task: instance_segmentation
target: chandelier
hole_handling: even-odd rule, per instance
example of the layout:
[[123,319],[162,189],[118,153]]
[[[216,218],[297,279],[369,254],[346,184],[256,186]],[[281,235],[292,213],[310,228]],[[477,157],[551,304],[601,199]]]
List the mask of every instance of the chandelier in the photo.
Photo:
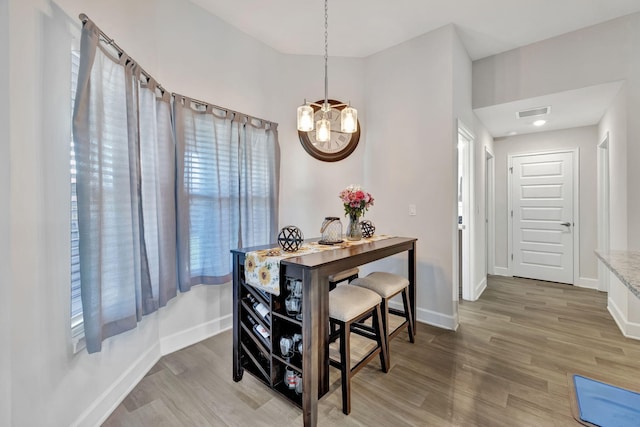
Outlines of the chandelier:
[[[317,141],[322,142],[330,141],[331,135],[331,127],[330,122],[327,117],[327,113],[333,108],[338,108],[343,107],[340,114],[340,131],[344,133],[355,133],[357,130],[357,110],[348,104],[334,104],[330,105],[328,99],[328,0],[325,0],[325,31],[324,35],[325,39],[324,70],[324,100],[323,104],[311,103],[306,102],[297,108],[297,130],[304,132],[312,132],[315,127]],[[315,113],[313,107],[319,108],[321,112],[320,119],[314,123],[315,119]]]

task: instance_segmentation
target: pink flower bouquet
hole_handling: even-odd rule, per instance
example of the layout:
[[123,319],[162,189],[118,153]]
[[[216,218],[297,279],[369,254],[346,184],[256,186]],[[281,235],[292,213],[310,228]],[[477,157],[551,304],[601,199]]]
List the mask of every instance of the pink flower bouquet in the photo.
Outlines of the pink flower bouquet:
[[364,191],[359,186],[351,185],[340,192],[339,197],[344,204],[345,214],[350,216],[361,217],[368,208],[374,205],[374,199],[372,195]]

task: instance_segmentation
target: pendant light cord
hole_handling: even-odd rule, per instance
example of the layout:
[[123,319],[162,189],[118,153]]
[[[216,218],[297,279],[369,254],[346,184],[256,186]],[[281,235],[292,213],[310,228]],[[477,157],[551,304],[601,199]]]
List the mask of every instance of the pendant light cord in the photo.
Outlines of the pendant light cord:
[[324,103],[323,110],[329,110],[328,103],[328,0],[325,0],[325,34],[324,32],[325,40],[325,53],[324,57],[325,65],[325,98]]

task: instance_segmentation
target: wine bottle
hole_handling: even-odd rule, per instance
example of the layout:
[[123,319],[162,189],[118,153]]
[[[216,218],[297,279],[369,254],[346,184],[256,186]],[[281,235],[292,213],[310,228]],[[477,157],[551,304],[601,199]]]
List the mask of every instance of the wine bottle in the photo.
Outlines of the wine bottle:
[[264,321],[270,324],[270,312],[268,308],[263,304],[256,299],[253,295],[247,293],[247,297],[251,303],[254,310]]
[[269,331],[261,325],[256,322],[251,316],[248,316],[248,319],[252,326],[253,332],[264,345],[269,349],[271,348],[269,343],[270,335]]

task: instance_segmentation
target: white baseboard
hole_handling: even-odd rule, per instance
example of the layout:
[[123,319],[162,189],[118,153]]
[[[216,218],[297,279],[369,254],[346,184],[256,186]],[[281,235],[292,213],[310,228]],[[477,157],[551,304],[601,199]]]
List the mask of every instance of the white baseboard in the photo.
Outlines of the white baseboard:
[[599,288],[599,283],[598,279],[579,277],[576,281],[575,279],[574,286],[575,286],[583,288],[594,289],[598,290]]
[[163,356],[174,352],[199,342],[232,328],[233,322],[233,314],[224,316],[165,337],[160,340],[160,351]]
[[[456,319],[451,315],[445,315],[441,313],[418,307],[416,309],[417,313],[416,317],[416,321],[438,327],[451,330],[456,330],[458,325]],[[403,310],[403,306],[402,302],[395,301],[391,300],[389,304],[389,308],[394,308],[399,310]]]
[[607,308],[609,312],[618,326],[620,330],[625,337],[633,339],[640,340],[640,324],[626,321],[622,313],[622,312],[611,298],[608,298],[608,303]]
[[101,425],[157,362],[163,356],[199,342],[224,331],[232,327],[232,313],[163,338],[156,344],[145,352],[118,378],[113,383],[98,399],[84,411],[72,425],[72,427]]
[[475,286],[474,293],[475,299],[474,297],[473,301],[477,301],[481,296],[487,286],[487,278],[483,277],[481,281]]
[[494,266],[493,270],[493,274],[495,275],[502,276],[512,276],[508,268],[504,267],[500,267]]
[[161,357],[160,352],[160,345],[156,344],[143,353],[136,361],[113,382],[111,386],[100,395],[78,418],[72,425],[73,427],[80,426],[98,426],[103,424],[109,416],[142,379]]
[[403,310],[403,305],[401,302],[393,300],[390,300],[389,303],[389,307],[392,308],[399,310]]
[[416,321],[429,324],[430,325],[447,329],[452,330],[456,330],[458,325],[456,318],[452,315],[447,315],[418,307],[416,310],[417,312],[416,317]]

